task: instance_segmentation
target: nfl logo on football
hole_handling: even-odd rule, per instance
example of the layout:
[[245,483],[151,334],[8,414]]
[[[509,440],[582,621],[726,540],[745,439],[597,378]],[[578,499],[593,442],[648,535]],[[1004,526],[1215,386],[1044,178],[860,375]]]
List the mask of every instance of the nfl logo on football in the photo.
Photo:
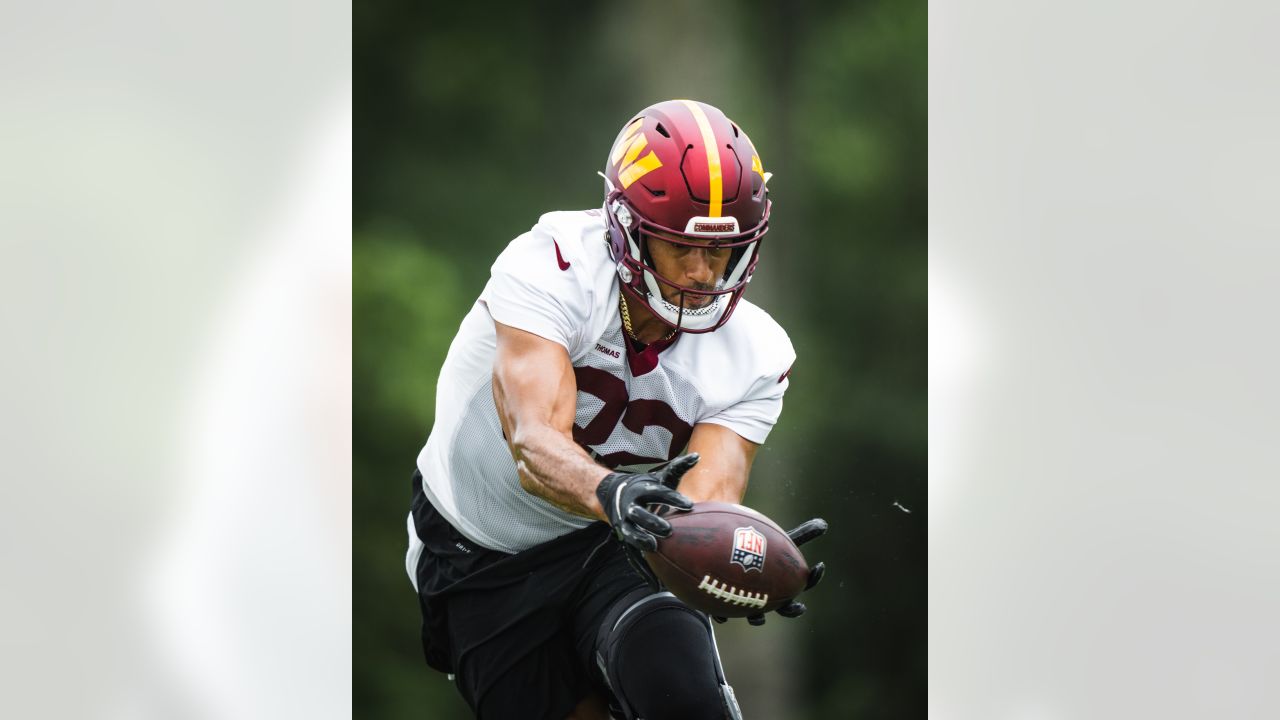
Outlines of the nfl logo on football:
[[743,567],[744,571],[762,571],[766,552],[766,538],[752,527],[736,528],[734,538],[734,543],[730,562],[738,564]]

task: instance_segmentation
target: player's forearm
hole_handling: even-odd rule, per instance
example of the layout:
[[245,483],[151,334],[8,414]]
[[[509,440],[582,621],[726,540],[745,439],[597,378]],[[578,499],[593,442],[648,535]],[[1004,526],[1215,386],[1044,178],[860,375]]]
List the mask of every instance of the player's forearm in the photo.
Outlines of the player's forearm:
[[595,494],[596,487],[610,471],[597,463],[579,446],[563,434],[546,426],[516,432],[511,445],[522,487],[526,491],[568,512],[600,521],[606,517]]
[[732,430],[712,423],[707,423],[696,426],[688,448],[688,452],[696,452],[703,460],[683,478],[678,490],[696,503],[714,501],[741,504],[747,488],[749,474],[759,445],[745,439]]
[[727,482],[721,482],[707,485],[692,485],[688,483],[682,483],[678,489],[683,494],[695,503],[706,502],[723,502],[737,504],[741,504],[744,496],[746,487],[745,483]]

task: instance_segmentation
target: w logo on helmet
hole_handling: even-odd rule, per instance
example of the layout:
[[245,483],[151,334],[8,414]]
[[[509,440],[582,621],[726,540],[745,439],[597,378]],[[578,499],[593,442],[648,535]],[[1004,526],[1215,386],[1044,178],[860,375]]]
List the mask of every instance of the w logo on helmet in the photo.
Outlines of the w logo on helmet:
[[756,570],[762,572],[766,551],[766,537],[752,527],[736,528],[731,558],[731,563],[739,564],[746,571]]
[[611,153],[610,162],[618,168],[618,176],[624,190],[644,175],[662,166],[661,162],[652,150],[637,160],[640,153],[647,145],[647,137],[640,130],[644,118],[638,118],[626,127],[618,139]]

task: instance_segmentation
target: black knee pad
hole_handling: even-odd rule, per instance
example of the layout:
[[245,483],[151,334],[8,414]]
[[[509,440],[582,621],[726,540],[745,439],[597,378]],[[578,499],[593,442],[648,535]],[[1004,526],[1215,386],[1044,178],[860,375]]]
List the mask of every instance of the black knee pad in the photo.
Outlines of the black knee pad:
[[619,603],[602,628],[597,659],[624,717],[630,720],[716,720],[739,717],[731,689],[725,683],[709,620],[705,615],[690,608],[668,592],[656,593],[645,590],[633,594]]

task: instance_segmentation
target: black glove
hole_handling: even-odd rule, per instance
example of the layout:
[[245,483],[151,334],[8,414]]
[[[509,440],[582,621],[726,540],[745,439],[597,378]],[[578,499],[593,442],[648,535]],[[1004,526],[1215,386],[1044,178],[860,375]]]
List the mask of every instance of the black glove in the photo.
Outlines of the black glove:
[[656,472],[632,473],[613,473],[605,477],[597,487],[596,493],[617,538],[625,547],[629,561],[652,586],[659,587],[657,579],[644,561],[641,551],[656,551],[658,537],[668,537],[673,529],[667,521],[645,507],[652,504],[662,504],[686,511],[693,507],[693,502],[675,490],[681,477],[699,461],[699,454],[692,453],[673,460]]
[[699,455],[694,453],[674,459],[657,472],[631,473],[613,473],[605,477],[597,487],[596,494],[618,539],[626,545],[639,550],[656,551],[658,537],[668,537],[671,532],[670,524],[646,508],[649,504],[663,504],[686,510],[693,508],[693,502],[675,490],[681,477],[699,461]]
[[[797,547],[824,534],[829,529],[826,521],[820,518],[816,518],[803,523],[787,533],[789,537]],[[794,618],[804,613],[807,609],[805,605],[791,598],[775,611],[783,617]],[[803,590],[808,591],[819,583],[825,572],[825,565],[822,561],[809,568],[809,576]],[[746,618],[749,623],[754,626],[763,625],[766,620],[764,613],[760,613]],[[726,623],[726,618],[717,616],[712,617],[718,623]]]

